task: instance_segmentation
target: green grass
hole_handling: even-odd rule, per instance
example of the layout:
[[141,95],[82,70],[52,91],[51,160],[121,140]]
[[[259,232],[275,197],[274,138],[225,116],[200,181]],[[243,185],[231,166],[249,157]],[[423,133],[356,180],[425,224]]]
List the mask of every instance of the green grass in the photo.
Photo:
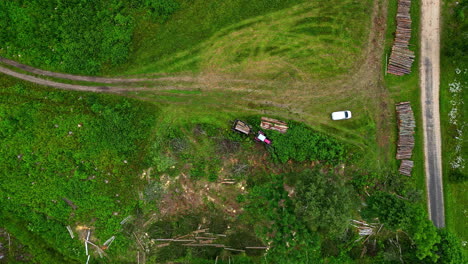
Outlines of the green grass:
[[240,73],[246,76],[276,78],[283,75],[305,78],[309,76],[316,77],[328,77],[348,73],[354,66],[355,60],[349,60],[349,56],[358,56],[366,41],[367,23],[361,23],[369,18],[368,8],[371,1],[358,2],[348,1],[307,2],[300,0],[276,1],[219,1],[215,0],[205,1],[199,1],[183,2],[180,9],[164,24],[151,23],[145,20],[139,21],[134,39],[135,44],[129,64],[122,68],[129,74],[164,72],[198,71]]
[[[461,55],[455,51],[460,49],[462,54],[464,49],[460,43],[467,39],[460,34],[467,26],[467,22],[460,21],[456,14],[456,6],[454,1],[443,1],[442,12],[444,20],[441,41],[442,46],[441,59],[441,87],[440,100],[443,159],[444,192],[446,219],[446,225],[449,230],[454,233],[463,241],[468,241],[467,223],[468,197],[466,193],[468,186],[468,181],[458,182],[453,181],[451,174],[456,170],[452,168],[452,162],[459,156],[463,157],[465,169],[456,169],[465,175],[465,180],[468,174],[467,157],[468,139],[467,141],[466,118],[468,115],[468,108],[465,106],[468,101],[468,93],[465,91],[468,86],[468,75],[466,72],[468,68],[466,61],[466,55]],[[465,105],[457,105],[458,112],[451,121],[449,115],[453,108],[452,101],[461,102]],[[450,86],[459,82],[462,92],[456,93],[450,91]],[[468,249],[465,245],[464,251],[468,256]],[[463,130],[461,136],[456,130]],[[457,145],[461,147],[460,151],[456,151]],[[453,120],[457,122],[457,125],[453,124]],[[459,72],[455,72],[458,68]],[[465,126],[464,130],[461,126]]]
[[[468,234],[466,226],[468,215],[466,210],[468,210],[468,199],[466,192],[468,185],[467,181],[457,183],[452,180],[450,174],[454,172],[451,163],[460,155],[465,159],[464,164],[466,168],[458,170],[466,176],[468,172],[466,162],[467,135],[465,127],[463,135],[464,141],[455,140],[459,136],[456,130],[461,128],[450,123],[449,113],[452,109],[451,101],[454,100],[453,94],[449,92],[449,83],[459,82],[463,87],[467,87],[468,77],[466,73],[455,74],[455,69],[460,65],[454,65],[447,57],[441,60],[441,120],[442,134],[443,162],[444,188],[445,196],[446,224],[449,229],[460,237],[464,241],[468,241]],[[459,124],[463,123],[464,118],[467,114],[467,110],[464,109],[465,112],[460,115],[456,119]],[[464,102],[468,102],[468,94],[464,90],[459,98]],[[458,144],[462,147],[461,152],[456,153],[455,149]],[[461,111],[460,107],[457,108]]]
[[[461,155],[465,160],[465,169],[460,170],[464,175],[468,174],[466,162],[467,154],[466,156],[467,141],[466,136],[466,127],[463,134],[464,140],[461,144],[462,149],[462,153],[456,153],[455,148],[459,144],[455,138],[459,136],[456,131],[457,127],[450,123],[449,113],[452,108],[450,101],[454,99],[449,91],[449,84],[456,81],[464,83],[463,87],[467,87],[467,82],[468,78],[466,74],[457,75],[455,72],[456,65],[453,65],[448,59],[442,59],[441,84],[441,118],[443,158],[443,166],[445,201],[446,219],[446,224],[449,230],[455,233],[464,241],[468,241],[467,222],[468,199],[466,192],[468,185],[468,181],[457,183],[452,181],[450,175],[453,171],[451,163],[457,156]],[[464,113],[458,120],[459,123],[463,122],[464,118],[467,114],[466,108]],[[468,96],[465,90],[462,99],[465,103],[468,102]],[[465,250],[468,251],[465,246]]]
[[[356,146],[359,150],[368,153],[368,165],[384,168],[389,151],[381,151],[375,142],[367,138],[374,138],[379,127],[375,123],[381,106],[373,101],[374,95],[369,89],[376,89],[370,81],[373,77],[365,72],[356,74],[364,60],[363,49],[370,48],[367,42],[372,1],[338,1],[316,2],[292,1],[213,1],[182,2],[179,10],[163,23],[157,23],[144,16],[136,22],[137,27],[130,61],[125,67],[108,69],[108,75],[115,74],[117,70],[132,73],[176,72],[185,71],[204,71],[199,82],[200,90],[175,92],[164,91],[131,93],[135,96],[156,102],[170,102],[182,105],[192,104],[197,106],[208,105],[211,109],[217,106],[238,111],[271,114],[304,122],[323,132],[332,134]],[[342,122],[332,122],[329,116],[330,112],[346,108],[354,112],[353,119]],[[246,83],[236,83],[238,79],[251,81]],[[237,92],[224,91],[229,89]]]

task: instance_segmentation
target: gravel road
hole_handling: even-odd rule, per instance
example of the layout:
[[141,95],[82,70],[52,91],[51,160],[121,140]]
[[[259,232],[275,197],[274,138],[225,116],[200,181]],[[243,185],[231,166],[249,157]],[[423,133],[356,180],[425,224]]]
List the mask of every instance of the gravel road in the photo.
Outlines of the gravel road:
[[421,54],[420,75],[421,99],[423,119],[426,183],[429,213],[430,218],[437,227],[445,227],[444,200],[442,174],[440,121],[439,106],[440,42],[440,0],[422,0],[421,13]]

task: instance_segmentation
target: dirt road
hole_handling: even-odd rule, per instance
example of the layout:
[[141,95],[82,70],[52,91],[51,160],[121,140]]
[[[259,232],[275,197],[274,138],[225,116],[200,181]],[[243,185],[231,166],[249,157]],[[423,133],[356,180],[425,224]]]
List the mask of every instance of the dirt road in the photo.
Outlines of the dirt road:
[[[6,68],[0,66],[0,73],[2,73],[24,80],[38,84],[51,87],[68,90],[84,91],[97,92],[110,92],[109,87],[103,86],[100,87],[96,86],[91,86],[79,85],[60,83],[44,79],[39,78],[25,74],[19,73]],[[117,92],[121,91],[121,89],[113,87],[113,92]]]
[[421,13],[421,62],[420,73],[421,79],[420,83],[421,87],[421,99],[423,119],[424,141],[426,183],[429,213],[430,218],[437,227],[444,227],[445,223],[444,202],[442,178],[441,145],[440,120],[439,107],[440,42],[440,0],[422,0]]
[[172,80],[189,82],[194,80],[194,78],[190,76],[165,77],[151,78],[125,78],[86,76],[77,75],[61,73],[48,71],[32,67],[12,60],[6,58],[0,57],[0,62],[12,66],[16,67],[30,73],[45,76],[75,81],[81,81],[90,82],[111,84],[118,83],[134,83],[143,82],[166,81],[172,81]]

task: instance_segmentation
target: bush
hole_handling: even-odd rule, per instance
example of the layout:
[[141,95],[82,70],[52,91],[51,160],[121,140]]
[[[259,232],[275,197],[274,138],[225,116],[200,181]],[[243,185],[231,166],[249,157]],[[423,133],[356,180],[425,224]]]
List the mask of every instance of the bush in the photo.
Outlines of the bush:
[[367,206],[362,212],[363,217],[372,222],[372,218],[377,218],[383,223],[391,229],[394,230],[401,228],[407,224],[411,221],[411,209],[407,203],[403,199],[398,198],[394,195],[383,192],[379,192],[367,198]]
[[468,176],[459,170],[457,169],[453,169],[449,171],[448,180],[449,178],[450,182],[457,183],[463,182],[467,180],[468,178]]
[[439,263],[448,264],[466,263],[467,259],[463,254],[462,242],[455,235],[450,233],[447,229],[443,228],[438,230],[438,232],[441,238],[440,242],[437,246],[437,253],[440,257],[439,259]]
[[287,133],[283,134],[275,131],[268,131],[267,135],[272,139],[273,143],[268,149],[274,161],[277,162],[285,163],[289,160],[293,160],[299,162],[317,160],[332,164],[336,164],[343,161],[345,157],[345,146],[336,140],[328,136],[313,131],[304,125],[292,123]]
[[318,230],[331,235],[335,236],[343,234],[346,228],[348,227],[352,212],[357,205],[355,196],[351,187],[345,184],[343,180],[338,178],[332,174],[325,174],[318,171],[314,171],[306,170],[300,174],[300,179],[296,186],[295,213],[307,223],[310,228],[314,231]]
[[268,182],[262,185],[255,186],[246,197],[246,204],[245,209],[251,224],[255,226],[256,232],[262,238],[264,243],[268,243],[271,247],[266,256],[267,262],[280,264],[293,263],[308,263],[308,259],[320,259],[320,242],[317,234],[310,231],[300,217],[295,214],[293,201],[289,197],[283,186],[283,176],[279,175],[271,175]]
[[126,62],[129,55],[135,24],[135,16],[142,9],[148,10],[152,17],[158,21],[163,22],[178,9],[179,5],[175,0],[136,0],[132,1],[114,0],[64,0],[27,0],[29,1],[15,0],[12,1],[0,1],[0,49],[0,54],[35,66],[65,72],[87,74],[99,74],[104,68],[117,66]]
[[145,7],[149,9],[149,13],[158,21],[161,23],[165,22],[174,12],[178,10],[180,6],[179,3],[173,0],[145,0],[144,3]]

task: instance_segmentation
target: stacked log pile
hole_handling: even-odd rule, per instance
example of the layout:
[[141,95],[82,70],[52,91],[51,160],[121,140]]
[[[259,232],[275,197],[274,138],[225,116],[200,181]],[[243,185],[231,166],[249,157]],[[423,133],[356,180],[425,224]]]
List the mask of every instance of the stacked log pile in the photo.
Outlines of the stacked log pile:
[[288,129],[288,127],[286,123],[282,121],[275,119],[264,117],[261,118],[261,123],[260,125],[262,129],[266,129],[273,130],[283,133],[286,133]]
[[246,123],[240,120],[236,120],[234,123],[233,127],[234,131],[236,131],[244,134],[249,135],[251,131],[251,127]]
[[412,151],[414,147],[414,138],[413,134],[414,134],[415,123],[414,114],[412,110],[411,106],[409,102],[403,102],[396,104],[397,118],[398,118],[399,134],[397,152],[396,158],[399,160],[410,159],[412,155]]
[[397,118],[398,120],[399,134],[397,146],[397,150],[396,159],[402,160],[399,171],[402,175],[410,176],[413,165],[413,161],[407,159],[411,159],[414,146],[415,143],[414,138],[414,130],[416,125],[413,111],[411,107],[410,102],[402,102],[396,104]]
[[399,172],[401,174],[407,176],[411,176],[411,172],[414,165],[414,162],[410,160],[403,160],[400,165]]
[[411,36],[411,22],[410,12],[411,0],[399,0],[398,5],[397,18],[396,16],[397,25],[394,43],[392,49],[388,65],[387,72],[399,76],[411,73],[411,68],[414,61],[415,56],[413,51],[408,49],[409,43]]

